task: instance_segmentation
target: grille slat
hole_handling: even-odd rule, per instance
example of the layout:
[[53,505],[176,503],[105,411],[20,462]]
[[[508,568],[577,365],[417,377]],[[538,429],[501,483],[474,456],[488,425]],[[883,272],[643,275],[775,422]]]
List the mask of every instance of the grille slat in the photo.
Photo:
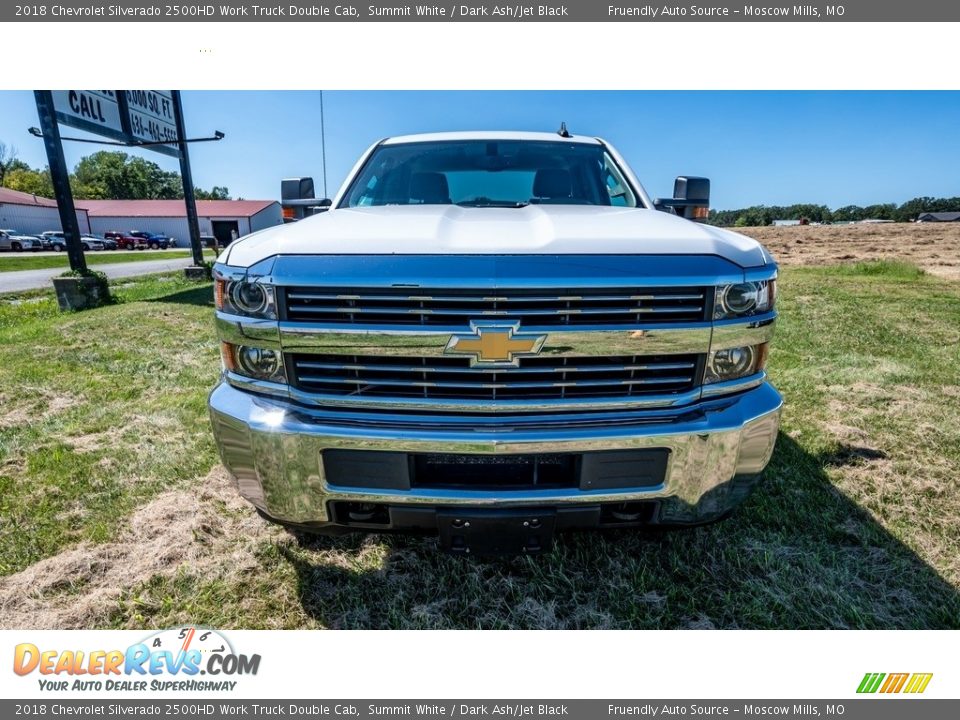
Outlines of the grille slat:
[[565,382],[552,382],[548,381],[534,382],[467,382],[445,381],[398,381],[393,379],[372,377],[363,379],[341,378],[333,376],[320,376],[300,375],[301,382],[311,384],[330,384],[343,383],[357,385],[383,385],[396,386],[402,383],[415,387],[504,389],[515,388],[550,388],[573,387],[588,387],[663,384],[681,384],[688,380],[683,377],[670,377],[662,378],[613,380],[580,380]]
[[633,397],[648,394],[668,394],[685,392],[695,386],[699,355],[587,357],[548,357],[521,358],[518,367],[471,367],[469,358],[441,357],[412,357],[294,354],[289,357],[293,383],[299,390],[322,395],[365,397],[404,397],[482,400],[533,399],[557,399],[593,397]]
[[456,308],[403,308],[369,307],[365,308],[351,307],[292,305],[287,307],[290,313],[335,314],[341,313],[354,314],[422,315],[475,316],[485,316],[508,317],[518,312],[525,316],[548,316],[565,314],[576,315],[605,315],[609,314],[632,315],[640,314],[689,313],[700,310],[700,306],[687,305],[689,306],[666,307],[659,306],[637,307],[559,309],[534,309],[512,310]]
[[561,295],[521,297],[468,295],[460,296],[438,296],[416,295],[403,296],[383,295],[349,295],[314,293],[298,291],[290,291],[286,297],[291,300],[330,301],[381,301],[397,299],[413,302],[474,302],[483,303],[510,302],[514,303],[531,302],[564,302],[581,301],[614,302],[645,300],[691,300],[702,301],[703,297],[702,293],[669,295],[665,294],[619,295],[577,295],[565,296]]
[[[346,363],[330,363],[301,360],[297,363],[298,369],[323,370],[374,370],[394,372],[427,373],[434,373],[438,372],[451,373],[461,372],[473,374],[493,374],[505,372],[503,368],[496,369],[475,367],[459,370],[455,368],[411,365],[363,365]],[[578,372],[627,372],[635,370],[690,370],[696,366],[692,361],[682,363],[649,363],[630,365],[587,365],[576,367],[565,365],[549,368],[509,368],[510,375],[551,372],[555,373]]]
[[468,325],[475,320],[485,318],[507,318],[532,326],[575,325],[635,325],[639,323],[700,322],[707,320],[708,293],[702,288],[630,288],[558,289],[554,291],[539,289],[463,289],[428,289],[390,288],[352,292],[347,289],[294,287],[286,289],[285,320],[358,325]]

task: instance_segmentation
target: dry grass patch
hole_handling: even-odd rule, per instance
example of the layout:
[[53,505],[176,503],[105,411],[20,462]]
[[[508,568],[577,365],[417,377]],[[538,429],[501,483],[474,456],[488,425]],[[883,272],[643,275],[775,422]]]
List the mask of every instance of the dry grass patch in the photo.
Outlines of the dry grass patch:
[[816,266],[880,260],[900,260],[912,263],[932,274],[949,279],[960,279],[960,223],[886,223],[827,226],[754,227],[735,229],[762,242],[771,252],[781,266]]
[[0,628],[86,628],[103,626],[124,594],[140,584],[152,579],[171,577],[182,572],[212,580],[227,579],[242,584],[244,575],[256,570],[258,564],[254,550],[261,541],[278,536],[279,531],[261,520],[239,497],[232,481],[222,468],[217,468],[191,489],[164,491],[125,520],[116,542],[80,543],[0,581]]

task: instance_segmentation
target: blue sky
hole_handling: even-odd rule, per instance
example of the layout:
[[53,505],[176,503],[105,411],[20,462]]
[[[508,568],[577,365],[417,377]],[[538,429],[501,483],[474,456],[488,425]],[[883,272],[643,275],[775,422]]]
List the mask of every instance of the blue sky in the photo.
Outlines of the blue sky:
[[[488,92],[325,91],[328,193],[333,193],[366,146],[387,135],[447,130],[488,129],[555,130],[563,119],[573,133],[600,135],[615,145],[635,170],[652,196],[670,195],[675,174],[705,175],[712,179],[713,208],[723,209],[758,204],[821,203],[831,206],[903,201],[918,196],[960,196],[960,92],[840,92],[610,91]],[[218,129],[226,133],[225,141],[191,146],[195,183],[199,186],[227,185],[234,197],[277,198],[281,177],[312,174],[321,192],[320,94],[308,91],[185,91],[183,95],[188,134],[203,137]],[[46,164],[41,141],[28,135],[25,129],[38,123],[32,93],[0,90],[0,140],[16,147],[21,158],[35,167]],[[65,149],[70,167],[97,146],[67,142]],[[140,151],[166,169],[177,169],[177,162],[163,155]]]

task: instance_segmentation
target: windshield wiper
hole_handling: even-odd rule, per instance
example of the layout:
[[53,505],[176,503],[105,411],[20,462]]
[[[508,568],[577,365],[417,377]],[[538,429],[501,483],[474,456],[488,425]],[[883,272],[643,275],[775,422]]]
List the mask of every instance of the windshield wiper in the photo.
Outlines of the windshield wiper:
[[462,201],[455,204],[461,207],[486,208],[490,208],[494,207],[499,208],[522,208],[528,206],[530,202],[505,202],[495,201],[480,200],[476,201]]

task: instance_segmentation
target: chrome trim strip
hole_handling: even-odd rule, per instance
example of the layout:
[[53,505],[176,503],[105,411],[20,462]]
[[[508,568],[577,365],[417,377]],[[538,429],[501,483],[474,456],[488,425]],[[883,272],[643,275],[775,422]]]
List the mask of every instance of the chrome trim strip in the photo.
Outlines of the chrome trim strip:
[[281,335],[277,321],[257,319],[217,311],[215,315],[215,322],[219,340],[236,345],[253,345],[264,348],[276,350],[281,350]]
[[[586,356],[700,354],[709,351],[712,329],[708,322],[692,326],[668,327],[657,325],[645,328],[641,325],[615,330],[585,326],[573,330],[527,325],[521,326],[524,333],[546,334],[547,338],[541,350],[541,355],[566,356]],[[281,342],[286,352],[327,354],[436,357],[443,355],[449,335],[470,331],[469,327],[458,326],[452,327],[396,329],[386,330],[281,321],[279,327]]]
[[770,342],[774,336],[777,313],[772,311],[761,315],[751,317],[745,320],[723,321],[717,321],[714,325],[710,351],[753,345]]
[[764,383],[768,377],[765,371],[762,371],[753,375],[740,379],[704,385],[701,394],[704,399],[722,396],[729,395],[751,389]]
[[301,391],[284,384],[253,379],[226,370],[222,375],[226,382],[238,388],[296,402],[308,407],[323,407],[361,410],[394,411],[450,412],[486,416],[513,413],[547,413],[563,411],[611,411],[674,408],[684,408],[705,397],[717,397],[733,394],[763,383],[767,377],[765,372],[745,378],[698,387],[682,393],[604,398],[589,398],[553,400],[498,400],[442,399],[426,398],[328,395]]

